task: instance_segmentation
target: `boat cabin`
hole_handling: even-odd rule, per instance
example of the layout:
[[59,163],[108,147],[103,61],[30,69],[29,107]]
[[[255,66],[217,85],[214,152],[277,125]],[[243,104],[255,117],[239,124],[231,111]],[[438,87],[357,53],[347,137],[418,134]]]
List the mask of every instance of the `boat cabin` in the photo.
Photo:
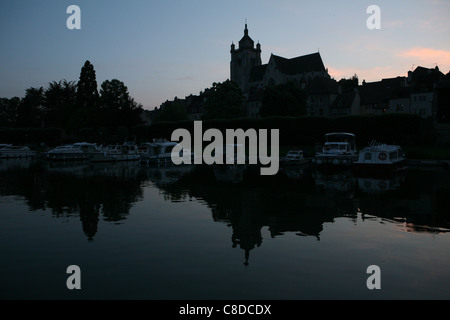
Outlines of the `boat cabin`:
[[287,153],[285,158],[284,159],[285,163],[288,164],[299,164],[304,163],[306,162],[306,158],[305,160],[304,155],[303,150],[298,150],[294,149],[296,150],[291,150]]
[[321,152],[325,153],[355,153],[356,151],[355,135],[351,133],[339,132],[329,133],[325,135],[325,142]]
[[359,152],[359,156],[358,163],[377,164],[390,164],[403,161],[405,160],[405,157],[401,147],[394,145],[378,145],[376,146],[370,146],[363,149]]

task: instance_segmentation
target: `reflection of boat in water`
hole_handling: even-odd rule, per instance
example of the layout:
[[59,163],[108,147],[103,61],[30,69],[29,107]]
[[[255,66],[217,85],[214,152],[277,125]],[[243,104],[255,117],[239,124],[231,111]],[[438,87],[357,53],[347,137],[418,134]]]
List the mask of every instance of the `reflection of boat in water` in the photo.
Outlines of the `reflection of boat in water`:
[[400,146],[372,143],[370,146],[366,147],[359,152],[358,160],[352,164],[356,175],[376,174],[374,175],[383,174],[389,174],[406,167],[406,159]]
[[136,144],[132,143],[123,143],[125,144],[108,145],[104,150],[95,152],[92,154],[91,159],[94,162],[104,162],[127,161],[136,161],[139,159],[138,148]]
[[192,172],[195,166],[193,165],[182,165],[178,166],[154,166],[144,167],[140,166],[140,170],[144,170],[143,172],[147,173],[149,180],[158,186],[164,186],[169,185],[178,181],[183,177],[189,173]]
[[375,194],[399,189],[404,181],[406,177],[403,175],[394,175],[388,179],[388,177],[384,178],[364,177],[356,177],[355,180],[358,190],[366,193]]
[[244,174],[247,168],[247,165],[237,164],[233,164],[235,165],[215,165],[214,168],[214,175],[217,181],[221,182],[225,182],[238,183],[243,181],[244,179]]
[[334,133],[327,133],[325,136],[325,142],[320,151],[316,153],[316,154],[313,160],[317,165],[322,166],[341,166],[350,167],[354,161],[358,159],[358,153],[356,149],[355,139],[355,135],[351,133],[339,132]]
[[58,146],[51,150],[46,153],[46,159],[52,161],[79,161],[90,160],[95,152],[99,152],[100,148],[96,144],[92,143],[81,142],[67,145]]
[[305,177],[306,170],[305,166],[300,164],[301,165],[290,165],[286,166],[282,169],[288,178],[296,180],[297,179],[301,179]]
[[7,171],[11,169],[25,168],[29,168],[36,160],[33,158],[3,158],[5,159],[0,159],[0,171]]
[[109,177],[117,177],[129,179],[133,179],[137,176],[139,167],[136,162],[130,161],[116,161],[94,162],[88,161],[60,162],[53,162],[52,161],[44,163],[44,168],[49,172],[53,173],[68,174],[80,177],[86,176]]
[[315,170],[312,175],[315,181],[315,185],[320,189],[325,191],[338,192],[349,192],[354,190],[354,186],[355,182],[351,170],[347,170],[340,172],[333,173],[331,174],[325,173],[319,170]]
[[6,159],[19,158],[31,158],[35,156],[36,152],[32,150],[27,146],[16,146],[9,144],[0,144],[0,158]]

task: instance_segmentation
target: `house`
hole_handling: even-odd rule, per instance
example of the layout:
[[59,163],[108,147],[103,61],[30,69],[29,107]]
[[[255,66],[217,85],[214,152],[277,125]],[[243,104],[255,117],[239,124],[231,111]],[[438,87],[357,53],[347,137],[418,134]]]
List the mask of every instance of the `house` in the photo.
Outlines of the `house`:
[[343,85],[342,80],[338,82],[333,79],[329,79],[321,77],[318,77],[308,82],[305,88],[307,95],[307,115],[314,116],[339,116],[355,114],[359,114],[360,98],[359,93],[356,86],[350,86],[350,87]]
[[434,104],[436,109],[436,120],[441,123],[450,123],[450,71],[443,80],[439,81],[435,84],[435,94],[434,98],[435,98]]
[[329,116],[337,116],[352,115],[359,114],[360,102],[360,96],[358,91],[356,88],[352,90],[348,91],[342,91],[342,87],[338,87],[338,95],[333,103],[330,107]]
[[394,78],[386,78],[379,81],[368,83],[363,81],[363,85],[359,86],[360,102],[360,114],[378,114],[404,112],[410,112],[409,99],[409,90],[407,87],[406,77],[398,77]]
[[338,86],[336,80],[318,77],[308,82],[305,88],[307,95],[307,115],[316,116],[329,116],[331,107],[335,101],[338,95]]
[[432,68],[427,68],[419,66],[413,71],[408,71],[408,82],[411,89],[410,101],[411,107],[410,113],[421,115],[421,117],[428,118],[436,118],[438,111],[435,96],[436,91],[435,91],[437,83],[444,79],[444,74],[440,72],[438,67]]
[[415,92],[411,93],[410,98],[411,109],[410,112],[414,114],[417,114],[424,118],[428,118],[433,117],[435,112],[433,109],[433,103],[434,91],[428,92]]

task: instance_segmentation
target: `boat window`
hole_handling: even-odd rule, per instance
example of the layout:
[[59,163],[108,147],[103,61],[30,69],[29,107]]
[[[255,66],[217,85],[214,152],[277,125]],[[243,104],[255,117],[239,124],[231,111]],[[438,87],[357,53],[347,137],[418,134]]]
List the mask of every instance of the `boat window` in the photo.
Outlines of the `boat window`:
[[372,158],[372,154],[370,152],[366,152],[368,153],[365,153],[365,160],[371,160]]
[[392,160],[397,158],[397,153],[395,152],[390,152],[389,154],[389,158],[392,159]]

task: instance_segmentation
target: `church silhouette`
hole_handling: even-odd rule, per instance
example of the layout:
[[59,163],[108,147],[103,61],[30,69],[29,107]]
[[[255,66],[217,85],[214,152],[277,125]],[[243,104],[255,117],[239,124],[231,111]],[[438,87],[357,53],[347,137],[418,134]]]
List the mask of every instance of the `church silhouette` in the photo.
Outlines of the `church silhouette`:
[[268,64],[262,64],[261,57],[261,44],[259,43],[255,46],[254,42],[249,35],[248,27],[246,22],[244,31],[244,35],[240,41],[237,49],[233,42],[231,48],[230,80],[236,82],[246,98],[248,98],[259,89],[269,86],[273,86],[289,82],[293,82],[304,88],[310,80],[317,78],[331,79],[330,75],[325,67],[319,52],[301,56],[290,59],[271,54]]

